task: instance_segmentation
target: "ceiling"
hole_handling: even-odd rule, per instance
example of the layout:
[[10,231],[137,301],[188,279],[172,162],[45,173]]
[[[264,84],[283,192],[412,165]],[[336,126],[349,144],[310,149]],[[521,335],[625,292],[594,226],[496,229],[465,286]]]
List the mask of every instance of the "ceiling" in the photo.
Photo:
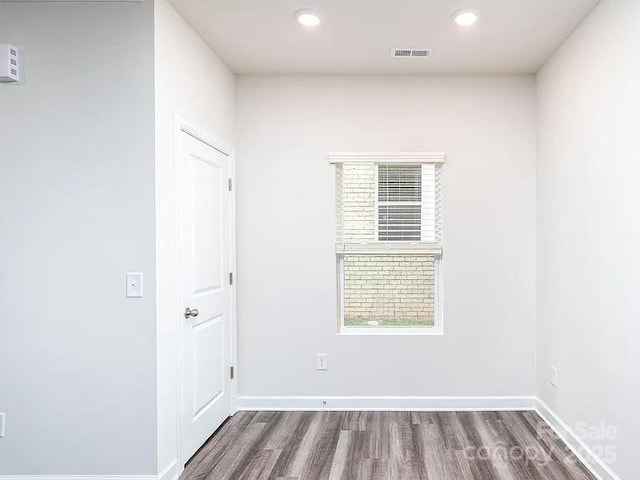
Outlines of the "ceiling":
[[[395,74],[400,73],[531,73],[536,72],[578,24],[600,0],[170,0],[176,8],[235,73],[274,73],[278,74],[313,73]],[[391,59],[390,52],[391,47],[433,47],[432,59]],[[480,21],[472,27],[459,27],[451,19],[452,12],[462,8],[474,8],[480,12]],[[323,19],[319,26],[311,29],[303,27],[294,20],[294,11],[301,8],[314,8]]]

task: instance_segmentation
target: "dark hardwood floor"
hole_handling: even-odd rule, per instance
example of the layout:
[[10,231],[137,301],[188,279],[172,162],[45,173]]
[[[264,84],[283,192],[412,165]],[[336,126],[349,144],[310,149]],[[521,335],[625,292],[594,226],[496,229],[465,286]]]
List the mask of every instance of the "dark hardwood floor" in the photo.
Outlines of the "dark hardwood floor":
[[188,464],[180,480],[458,480],[593,480],[595,479],[534,412],[328,412],[240,412],[228,420]]

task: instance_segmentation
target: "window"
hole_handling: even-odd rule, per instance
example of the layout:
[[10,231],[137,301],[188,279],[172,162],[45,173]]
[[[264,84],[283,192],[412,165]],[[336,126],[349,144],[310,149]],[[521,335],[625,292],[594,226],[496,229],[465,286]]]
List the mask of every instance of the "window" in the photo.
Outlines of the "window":
[[336,196],[336,255],[339,291],[339,326],[342,333],[441,333],[439,286],[442,251],[441,165],[444,159],[444,154],[335,154],[330,157],[335,166]]

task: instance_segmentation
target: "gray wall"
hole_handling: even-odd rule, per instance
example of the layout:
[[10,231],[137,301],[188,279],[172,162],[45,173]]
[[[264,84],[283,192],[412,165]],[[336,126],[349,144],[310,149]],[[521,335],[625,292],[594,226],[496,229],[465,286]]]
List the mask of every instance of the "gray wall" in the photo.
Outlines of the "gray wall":
[[[640,334],[640,215],[640,173],[638,133],[640,122],[640,57],[637,51],[640,40],[637,19],[640,15],[640,3],[636,0],[603,0],[538,75],[539,99],[537,190],[538,206],[538,276],[537,393],[573,429],[584,434],[584,425],[596,427],[595,435],[582,437],[622,479],[638,478],[637,454],[640,419],[637,408],[640,403],[640,351],[637,345]],[[558,369],[558,389],[550,385],[550,365]],[[610,439],[601,428],[601,422],[618,430]]]
[[[535,84],[533,76],[278,76],[240,76],[237,87],[237,135],[239,386],[240,396],[263,395],[481,396],[534,394],[535,307]],[[443,171],[444,221],[444,336],[338,336],[336,325],[335,225],[334,176],[326,155],[333,151],[445,151],[449,157]],[[315,371],[315,353],[328,353],[329,371]]]
[[[0,306],[0,412],[6,412],[6,438],[0,440],[0,474],[151,474],[156,472],[154,145],[153,36],[153,2],[123,4],[0,4],[0,42],[20,45],[24,58],[24,84],[0,86]],[[144,299],[126,299],[124,293],[126,271],[143,271],[146,279]]]

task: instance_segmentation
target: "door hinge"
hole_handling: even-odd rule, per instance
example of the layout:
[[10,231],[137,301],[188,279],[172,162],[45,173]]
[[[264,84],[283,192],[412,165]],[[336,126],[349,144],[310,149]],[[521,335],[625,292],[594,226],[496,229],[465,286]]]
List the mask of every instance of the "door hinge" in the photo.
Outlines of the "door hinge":
[[235,370],[234,366],[231,366],[230,369],[230,379],[234,379],[235,375]]
[[229,284],[232,285],[233,285],[233,272],[230,272],[229,275]]
[[232,178],[229,178],[228,181],[228,190],[232,192],[233,182]]

